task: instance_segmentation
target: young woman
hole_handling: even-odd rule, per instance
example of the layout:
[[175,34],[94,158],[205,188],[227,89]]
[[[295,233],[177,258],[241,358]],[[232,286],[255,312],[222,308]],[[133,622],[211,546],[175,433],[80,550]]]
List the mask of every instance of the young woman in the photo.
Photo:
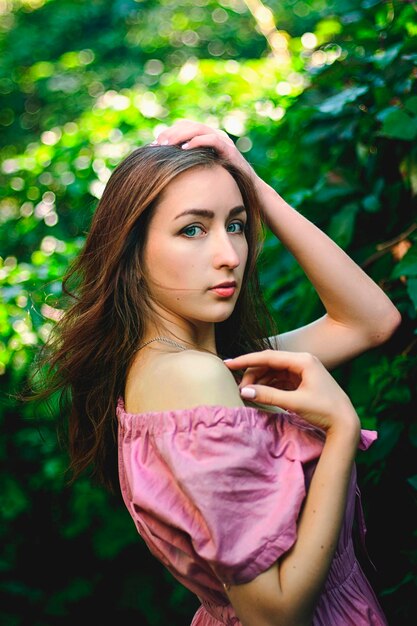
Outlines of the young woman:
[[[49,387],[70,392],[69,443],[74,478],[89,467],[97,478],[114,489],[119,483],[124,500],[141,536],[155,556],[184,585],[198,596],[202,604],[192,622],[193,626],[241,625],[246,626],[381,626],[387,624],[377,600],[354,555],[352,540],[353,517],[360,510],[354,464],[356,448],[366,449],[377,435],[361,429],[352,403],[327,370],[388,339],[399,324],[399,313],[379,287],[328,237],[289,205],[255,173],[224,132],[184,119],[163,131],[154,144],[137,149],[115,169],[98,204],[86,244],[64,283],[75,298],[57,326],[57,339],[51,363],[55,378]],[[256,270],[261,218],[299,262],[316,289],[327,313],[311,324],[277,336],[259,292]]]

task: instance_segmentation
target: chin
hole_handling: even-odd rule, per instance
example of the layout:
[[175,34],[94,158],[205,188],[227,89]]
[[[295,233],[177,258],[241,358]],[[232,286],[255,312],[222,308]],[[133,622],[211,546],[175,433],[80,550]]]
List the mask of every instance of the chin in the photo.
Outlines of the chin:
[[192,312],[192,307],[189,308],[187,312],[183,310],[180,314],[183,319],[187,319],[193,323],[217,323],[226,321],[232,314],[235,309],[236,301],[223,301],[213,305],[212,303],[204,307],[198,306]]
[[199,324],[203,323],[204,324],[214,324],[226,321],[232,314],[234,309],[232,306],[228,311],[218,312],[211,315],[207,314],[203,316],[193,316],[191,317],[187,316],[190,322]]
[[220,313],[220,311],[217,315],[213,315],[212,319],[206,321],[209,321],[215,323],[223,322],[230,318],[234,310],[234,306],[228,307],[228,311],[224,310],[224,311]]

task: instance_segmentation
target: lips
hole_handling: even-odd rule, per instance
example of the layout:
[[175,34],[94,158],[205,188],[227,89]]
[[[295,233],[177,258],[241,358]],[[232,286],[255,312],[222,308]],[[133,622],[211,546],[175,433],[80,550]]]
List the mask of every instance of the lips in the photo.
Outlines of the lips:
[[235,288],[236,286],[236,281],[227,281],[222,283],[221,283],[213,287],[212,288],[212,289],[225,288]]
[[229,281],[218,284],[209,290],[219,295],[218,296],[227,298],[232,296],[235,292],[236,288],[236,281]]

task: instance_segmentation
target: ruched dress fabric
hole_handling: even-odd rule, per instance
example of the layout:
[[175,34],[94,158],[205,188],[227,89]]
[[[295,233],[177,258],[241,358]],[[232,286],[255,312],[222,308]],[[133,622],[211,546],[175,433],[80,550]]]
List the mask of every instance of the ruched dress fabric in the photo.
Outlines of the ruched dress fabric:
[[[323,433],[289,411],[275,413],[255,407],[198,406],[190,409],[134,414],[127,412],[121,398],[117,405],[120,485],[125,503],[141,536],[151,552],[181,584],[197,595],[201,603],[190,626],[242,626],[225,592],[224,585],[248,582],[267,569],[294,544],[297,534],[297,519],[324,442]],[[376,597],[355,556],[352,535],[355,512],[363,535],[365,530],[354,468],[351,479],[345,517],[337,548],[325,586],[316,608],[312,626],[388,626]],[[366,450],[376,438],[376,432],[362,430],[359,448]]]

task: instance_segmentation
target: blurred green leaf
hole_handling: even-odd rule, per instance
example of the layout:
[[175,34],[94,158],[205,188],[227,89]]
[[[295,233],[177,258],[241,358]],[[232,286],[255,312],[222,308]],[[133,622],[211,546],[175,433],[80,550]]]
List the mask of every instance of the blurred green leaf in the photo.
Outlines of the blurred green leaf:
[[417,96],[413,96],[405,100],[404,105],[405,109],[416,115],[417,115]]
[[12,477],[8,477],[3,476],[2,491],[0,498],[0,508],[2,515],[5,520],[12,520],[22,513],[24,511],[29,508],[30,504],[27,496],[21,485]]
[[331,115],[338,115],[344,109],[345,105],[353,102],[368,91],[368,87],[363,85],[361,86],[345,88],[342,91],[327,99],[318,106],[318,109],[323,113],[327,113]]
[[409,295],[410,299],[414,306],[417,311],[417,278],[408,278],[407,283],[407,291]]
[[417,137],[417,118],[412,117],[404,111],[399,109],[389,113],[383,121],[382,129],[381,129],[380,134],[387,137],[411,141]]
[[331,219],[329,227],[329,236],[336,241],[342,248],[346,248],[351,243],[354,231],[355,217],[359,210],[359,205],[355,203],[350,203],[344,207],[335,215]]
[[417,474],[409,478],[408,479],[409,484],[413,487],[413,489],[417,490]]

